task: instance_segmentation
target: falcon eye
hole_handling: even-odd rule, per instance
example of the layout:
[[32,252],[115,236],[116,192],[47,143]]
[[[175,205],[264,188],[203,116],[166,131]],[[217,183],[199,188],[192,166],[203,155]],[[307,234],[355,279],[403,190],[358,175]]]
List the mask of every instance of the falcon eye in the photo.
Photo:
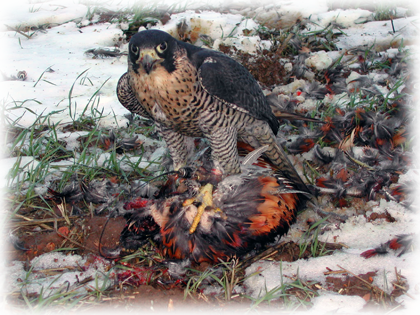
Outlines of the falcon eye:
[[139,50],[138,46],[134,45],[132,45],[131,48],[132,54],[133,52],[136,56],[139,52]]
[[167,48],[167,44],[168,43],[165,42],[161,43],[161,44],[157,46],[157,50],[159,53],[163,53]]

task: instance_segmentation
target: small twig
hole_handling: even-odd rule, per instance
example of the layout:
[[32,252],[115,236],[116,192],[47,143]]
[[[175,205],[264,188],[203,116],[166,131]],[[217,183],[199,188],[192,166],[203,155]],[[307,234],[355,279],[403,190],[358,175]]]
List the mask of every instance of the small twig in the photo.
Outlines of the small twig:
[[[65,267],[55,268],[44,269],[40,270],[34,270],[31,272],[36,273],[40,273],[48,275],[52,275],[64,273],[62,272],[66,270],[70,270],[72,271],[76,270],[76,267],[68,266]],[[79,270],[82,271],[81,267]]]
[[395,33],[394,22],[393,24],[393,20],[391,17],[390,21],[391,19],[391,22],[393,33]]
[[397,309],[401,307],[403,305],[399,304],[397,306],[390,310],[386,313],[384,315],[390,314],[396,310]]
[[26,38],[30,39],[32,37],[29,35],[27,35],[20,31],[16,29],[15,28],[8,25],[4,24],[7,28],[18,33],[19,34],[26,37]]
[[401,282],[401,277],[402,277],[398,272],[396,267],[394,267],[396,278],[397,283],[393,283],[393,287],[394,286],[398,288],[399,288],[404,291],[404,295],[405,294],[414,300],[417,300],[407,292],[408,289],[402,285],[396,284]]
[[70,242],[89,251],[93,253],[95,253],[98,251],[94,250],[93,250],[74,240],[66,236],[58,231],[57,225],[57,221],[55,222],[54,223],[54,228],[57,234],[62,237],[69,241]]
[[276,51],[276,55],[279,56],[280,56],[283,51],[286,47],[288,43],[293,36],[294,34],[291,32],[290,32],[286,39],[285,39],[281,45]]
[[378,287],[377,286],[373,286],[372,284],[360,277],[348,270],[338,265],[336,265],[340,268],[353,276],[367,285],[372,291],[373,292],[377,291],[377,293],[379,293],[382,298],[385,297],[391,300],[392,302],[393,298],[393,297],[389,294],[384,291]]
[[[20,226],[40,225],[42,224],[49,223],[54,223],[55,221],[59,222],[64,221],[66,221],[65,218],[60,218],[40,219],[33,219],[23,216],[24,215],[15,214],[15,216],[21,218],[26,221],[10,221],[10,224]],[[71,216],[67,218],[71,219],[81,218],[83,217],[73,216]]]
[[133,296],[123,295],[125,296],[111,297],[104,297],[100,300],[105,301],[119,300],[124,299],[134,299],[137,297]]
[[403,286],[399,285],[395,283],[392,284],[392,285],[401,289],[405,291],[408,289]]
[[58,7],[63,9],[67,9],[68,8],[64,5],[58,4],[49,4],[50,7]]
[[416,300],[416,298],[411,295],[407,292],[407,288],[394,284],[393,285],[398,287],[402,289],[404,292],[404,294],[411,298],[411,299]]
[[[352,275],[358,279],[365,283],[370,287],[372,287],[372,284],[362,278],[358,276],[352,272],[344,268],[339,265],[336,265],[340,268],[347,273],[351,274]],[[382,291],[383,293],[387,295],[384,291],[378,288],[378,290]]]
[[367,169],[370,171],[374,171],[375,169],[372,167],[350,156],[350,154],[348,152],[343,150],[344,153],[347,157],[348,158],[353,162],[358,165]]
[[332,271],[327,271],[323,273],[324,275],[337,274],[342,274],[347,273],[347,271],[341,270],[330,270]]
[[283,242],[279,244],[278,244],[273,247],[267,249],[259,254],[249,258],[243,261],[238,265],[238,269],[241,270],[241,269],[244,270],[245,269],[253,263],[264,258],[265,257],[270,256],[275,253],[277,252],[287,243]]
[[60,212],[62,216],[65,220],[68,225],[71,225],[70,221],[66,212],[66,204],[63,198],[59,198],[63,201],[61,202],[63,203],[57,204],[57,207]]
[[22,294],[21,290],[17,290],[17,291],[8,292],[4,293],[0,293],[0,296],[5,297],[6,297],[10,295],[15,296],[15,295],[18,296],[22,295]]
[[420,31],[420,28],[416,25],[415,25],[414,21],[409,22],[412,24],[410,25],[412,25],[418,30],[416,31]]
[[266,259],[276,254],[277,252],[278,251],[273,251],[273,252],[261,258],[261,260],[268,260]]

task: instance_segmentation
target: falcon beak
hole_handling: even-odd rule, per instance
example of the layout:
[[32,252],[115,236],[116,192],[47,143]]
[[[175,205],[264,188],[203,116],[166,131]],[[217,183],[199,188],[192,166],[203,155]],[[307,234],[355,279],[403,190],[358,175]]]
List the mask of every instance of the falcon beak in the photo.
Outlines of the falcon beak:
[[139,59],[138,59],[137,63],[141,64],[143,68],[146,72],[148,74],[152,71],[154,66],[156,62],[162,59],[158,57],[156,53],[153,49],[145,49],[147,50],[142,50],[140,53]]

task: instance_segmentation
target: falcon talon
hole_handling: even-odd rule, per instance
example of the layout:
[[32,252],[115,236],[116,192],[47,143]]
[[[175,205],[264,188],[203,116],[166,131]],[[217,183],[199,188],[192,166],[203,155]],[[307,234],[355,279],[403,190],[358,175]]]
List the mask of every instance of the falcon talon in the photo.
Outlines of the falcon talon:
[[178,171],[177,170],[178,174],[181,178],[190,179],[192,178],[196,171],[196,169],[192,167],[188,167],[187,166],[180,168]]

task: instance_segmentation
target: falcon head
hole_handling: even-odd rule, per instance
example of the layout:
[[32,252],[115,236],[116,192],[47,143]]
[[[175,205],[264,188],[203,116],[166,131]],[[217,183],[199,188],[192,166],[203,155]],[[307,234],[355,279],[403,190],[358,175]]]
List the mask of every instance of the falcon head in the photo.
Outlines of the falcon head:
[[129,64],[135,73],[139,73],[140,68],[147,74],[149,74],[159,67],[164,67],[169,73],[175,70],[174,55],[179,48],[177,40],[165,32],[157,30],[147,30],[137,33],[130,39],[128,51],[129,51]]

